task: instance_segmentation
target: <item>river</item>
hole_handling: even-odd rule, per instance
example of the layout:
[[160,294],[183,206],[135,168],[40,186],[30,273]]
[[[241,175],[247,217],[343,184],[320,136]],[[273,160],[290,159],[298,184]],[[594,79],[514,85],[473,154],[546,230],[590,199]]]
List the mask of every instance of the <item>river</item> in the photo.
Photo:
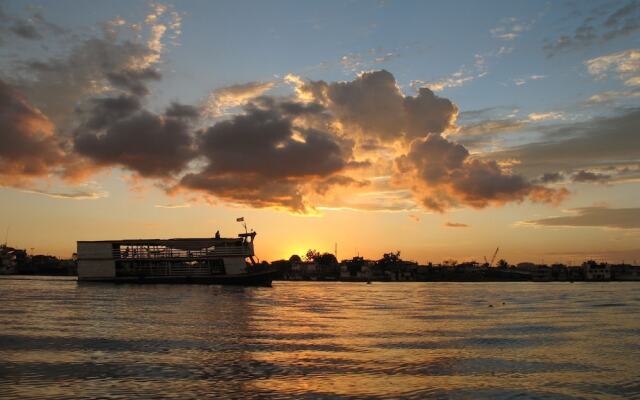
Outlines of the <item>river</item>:
[[79,284],[67,278],[28,278],[4,277],[0,279],[0,397],[28,399],[105,398],[299,398],[449,398],[453,399],[562,398],[640,398],[640,282],[577,283],[380,283],[274,282],[272,289],[212,286]]

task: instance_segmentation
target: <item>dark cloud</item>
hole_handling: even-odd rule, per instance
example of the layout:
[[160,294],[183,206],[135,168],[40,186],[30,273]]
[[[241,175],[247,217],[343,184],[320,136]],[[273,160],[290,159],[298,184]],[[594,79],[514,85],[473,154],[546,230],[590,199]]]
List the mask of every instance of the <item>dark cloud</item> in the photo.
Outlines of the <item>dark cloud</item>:
[[83,129],[92,130],[100,130],[106,128],[117,121],[128,117],[142,109],[142,104],[139,98],[134,96],[120,95],[122,96],[89,99],[84,106],[86,109],[79,111],[84,114],[85,120],[83,124]]
[[601,44],[610,41],[619,37],[628,36],[636,32],[640,31],[640,1],[633,0],[626,3],[613,3],[615,8],[608,5],[594,9],[591,12],[571,34],[564,35],[552,40],[545,39],[543,48],[549,57],[561,52],[587,47],[597,43]]
[[363,151],[375,152],[387,150],[387,147],[386,147],[380,143],[380,141],[374,138],[370,138],[372,139],[367,139],[361,140],[358,144],[359,149]]
[[548,173],[544,173],[541,177],[537,179],[537,181],[543,184],[556,183],[562,181],[564,178],[563,174],[558,172],[551,173],[547,172]]
[[165,112],[165,116],[176,118],[183,118],[189,120],[194,120],[200,118],[200,111],[197,107],[189,105],[181,104],[176,102],[172,102]]
[[63,162],[64,154],[60,145],[54,137],[54,126],[41,112],[27,101],[26,97],[0,79],[0,184],[6,184],[16,186],[25,186],[30,178],[47,176],[54,168]]
[[148,65],[156,54],[145,45],[124,40],[120,42],[102,38],[91,38],[83,41],[77,46],[73,48],[68,56],[24,63],[27,77],[16,81],[16,85],[20,87],[36,106],[58,125],[68,124],[77,103],[83,99],[101,92],[110,85],[139,96],[148,93],[146,83],[151,80],[159,79],[159,72]]
[[[93,99],[88,109],[82,112],[84,121],[75,132],[74,147],[76,152],[92,161],[96,166],[123,166],[145,177],[164,178],[182,171],[195,155],[192,145],[191,125],[185,119],[165,114],[158,115],[142,109],[138,99],[134,97],[121,96],[114,98]],[[173,113],[181,107],[174,105],[168,109]]]
[[518,131],[527,126],[526,121],[520,120],[513,118],[507,118],[503,119],[492,119],[480,121],[462,126],[456,136],[491,136],[502,133]]
[[359,187],[361,188],[370,185],[370,181],[364,181],[355,179],[351,177],[342,175],[336,175],[320,180],[313,185],[313,190],[317,193],[321,195],[325,194],[331,189],[337,186],[346,186]]
[[583,170],[576,172],[572,177],[572,182],[585,183],[592,183],[596,182],[599,183],[606,182],[610,177],[609,175],[596,173]]
[[246,110],[255,109],[269,110],[279,114],[287,118],[304,120],[306,125],[311,125],[324,128],[331,124],[333,117],[326,107],[318,103],[311,102],[309,103],[304,103],[288,99],[278,99],[271,96],[260,96],[253,99],[245,108]]
[[262,98],[255,103],[251,103],[245,107],[245,113],[218,123],[198,134],[198,153],[208,161],[206,167],[199,172],[187,174],[181,181],[181,188],[200,190],[231,202],[246,204],[257,207],[279,207],[298,212],[307,212],[309,206],[305,200],[304,191],[316,183],[323,185],[345,184],[345,178],[327,179],[346,168],[350,153],[342,149],[342,144],[334,134],[316,129],[295,125],[293,116],[310,110],[302,105],[293,108],[291,103],[280,103],[268,98]]
[[602,166],[621,162],[640,161],[640,135],[638,135],[638,126],[640,126],[640,109],[631,109],[613,116],[595,118],[589,121],[566,124],[560,124],[539,129],[544,133],[544,140],[485,155],[494,159],[512,160],[517,159],[521,163],[514,168],[528,175],[538,175],[551,170],[562,170],[569,171],[590,168],[596,165]]
[[386,71],[364,73],[354,80],[347,82],[319,83],[326,86],[326,96],[329,107],[340,121],[349,126],[358,128],[367,134],[379,136],[383,139],[395,139],[400,135],[404,125],[404,119],[403,97],[392,74]]
[[59,35],[67,32],[65,29],[49,21],[34,7],[27,7],[28,16],[22,17],[5,14],[2,9],[2,4],[0,4],[0,45],[2,45],[4,35],[12,37],[16,37],[27,40],[38,40],[45,39],[49,35]]
[[407,96],[404,99],[404,106],[407,120],[406,127],[406,135],[411,138],[422,137],[429,133],[440,133],[453,125],[456,119],[458,110],[456,106],[448,99],[436,96],[429,88],[420,88],[417,97]]
[[495,118],[496,114],[500,111],[507,108],[503,107],[488,107],[484,108],[472,110],[461,111],[459,114],[459,119],[463,121],[471,121],[480,119],[481,120],[486,119],[490,119]]
[[[14,181],[27,174],[43,176],[55,168],[56,174],[68,179],[85,177],[97,168],[120,165],[142,176],[164,179],[183,172],[196,154],[193,149],[193,126],[201,113],[194,107],[173,102],[163,115],[144,109],[143,99],[149,92],[148,83],[162,79],[157,67],[163,47],[162,39],[166,30],[175,33],[179,26],[179,18],[168,25],[158,25],[156,20],[167,8],[153,4],[155,15],[145,23],[150,37],[120,40],[115,31],[99,37],[82,38],[73,36],[76,42],[58,56],[52,58],[22,61],[9,80],[25,97],[17,97],[2,87],[4,99],[14,96],[2,110],[7,121],[2,132],[1,162],[5,169],[0,173],[13,176]],[[36,40],[40,34],[62,34],[66,31],[47,21],[39,12],[29,9],[31,16],[25,20],[0,13],[0,31]],[[29,162],[24,161],[25,154],[35,154]],[[127,22],[120,18],[114,24],[123,25]]]
[[16,35],[24,39],[34,40],[43,38],[42,36],[33,24],[26,20],[16,20],[13,25],[8,29]]
[[146,82],[152,80],[161,80],[161,73],[156,69],[152,67],[148,67],[139,70],[133,69],[125,69],[118,71],[107,72],[106,77],[111,84],[115,87],[129,92],[138,96],[143,96],[149,93]]
[[452,135],[456,141],[470,147],[486,145],[493,142],[498,135],[516,132],[523,130],[527,125],[527,121],[514,118],[504,118],[502,119],[489,119],[463,125],[456,133]]
[[366,137],[376,137],[387,142],[404,138],[408,140],[418,137],[422,137],[429,133],[439,133],[454,125],[458,110],[450,100],[436,96],[429,88],[421,88],[415,97],[403,95],[393,75],[386,70],[361,73],[354,81],[327,83],[323,81],[308,81],[297,89],[305,95],[326,106],[345,127],[347,131],[352,130],[360,131]]
[[447,222],[443,225],[446,227],[455,228],[466,228],[470,226],[468,225],[463,223]]
[[[200,152],[209,159],[209,170],[216,173],[236,172],[245,173],[257,172],[264,176],[276,178],[296,176],[321,176],[328,175],[343,168],[345,164],[339,145],[331,134],[311,129],[294,131],[291,120],[271,110],[250,109],[247,114],[236,116],[231,120],[221,122],[203,132],[200,136]],[[299,134],[299,139],[295,138],[294,133]]]
[[266,181],[264,177],[259,174],[220,174],[204,172],[187,174],[182,180],[179,187],[174,188],[174,190],[201,191],[233,204],[240,204],[258,208],[282,208],[301,213],[309,211],[309,206],[306,202],[298,182],[285,179]]
[[640,229],[640,208],[620,208],[594,207],[585,207],[583,208],[577,208],[570,210],[574,215],[558,217],[553,217],[529,221],[525,222],[529,224],[543,226],[584,227],[601,227],[625,229]]
[[527,181],[524,177],[504,172],[495,161],[485,161],[471,158],[468,152],[462,145],[451,142],[436,134],[431,134],[425,139],[419,139],[413,142],[409,153],[395,160],[401,180],[410,178],[414,193],[420,202],[428,209],[441,212],[458,205],[466,205],[476,208],[482,208],[492,205],[501,205],[508,202],[521,201],[528,197],[531,201],[552,202],[560,201],[567,193],[566,189],[555,190]]

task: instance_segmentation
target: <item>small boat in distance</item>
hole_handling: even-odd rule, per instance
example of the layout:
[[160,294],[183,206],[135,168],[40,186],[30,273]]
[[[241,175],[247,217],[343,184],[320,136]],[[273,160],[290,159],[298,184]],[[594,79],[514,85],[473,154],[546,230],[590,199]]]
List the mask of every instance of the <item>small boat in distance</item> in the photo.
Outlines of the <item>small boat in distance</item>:
[[212,238],[139,239],[121,240],[77,241],[78,282],[179,283],[220,284],[238,285],[269,286],[277,272],[269,267],[257,264],[254,259],[254,240],[257,232],[240,233],[237,238],[221,238],[218,233]]

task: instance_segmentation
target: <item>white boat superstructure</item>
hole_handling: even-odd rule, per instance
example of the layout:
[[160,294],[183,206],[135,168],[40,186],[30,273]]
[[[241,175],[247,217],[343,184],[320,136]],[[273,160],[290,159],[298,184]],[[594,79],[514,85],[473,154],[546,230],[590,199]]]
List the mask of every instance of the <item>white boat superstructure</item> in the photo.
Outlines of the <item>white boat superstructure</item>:
[[267,273],[254,262],[254,246],[255,232],[239,234],[237,238],[221,238],[217,235],[213,238],[140,239],[89,241],[77,241],[78,273],[78,281],[166,282],[241,283],[248,278],[250,282]]

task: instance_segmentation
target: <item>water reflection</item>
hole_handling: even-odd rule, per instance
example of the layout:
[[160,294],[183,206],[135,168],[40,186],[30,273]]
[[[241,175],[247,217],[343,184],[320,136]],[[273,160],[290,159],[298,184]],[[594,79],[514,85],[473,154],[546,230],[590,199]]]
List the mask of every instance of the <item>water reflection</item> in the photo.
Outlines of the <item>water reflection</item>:
[[640,367],[639,319],[632,317],[640,311],[640,285],[628,283],[584,284],[485,283],[385,284],[275,282],[273,288],[247,288],[210,286],[128,285],[79,285],[69,280],[22,280],[0,279],[0,360],[0,393],[11,398],[129,398],[134,396],[176,398],[226,397],[233,398],[323,398],[494,398],[533,397],[539,398],[640,397],[635,371]]

